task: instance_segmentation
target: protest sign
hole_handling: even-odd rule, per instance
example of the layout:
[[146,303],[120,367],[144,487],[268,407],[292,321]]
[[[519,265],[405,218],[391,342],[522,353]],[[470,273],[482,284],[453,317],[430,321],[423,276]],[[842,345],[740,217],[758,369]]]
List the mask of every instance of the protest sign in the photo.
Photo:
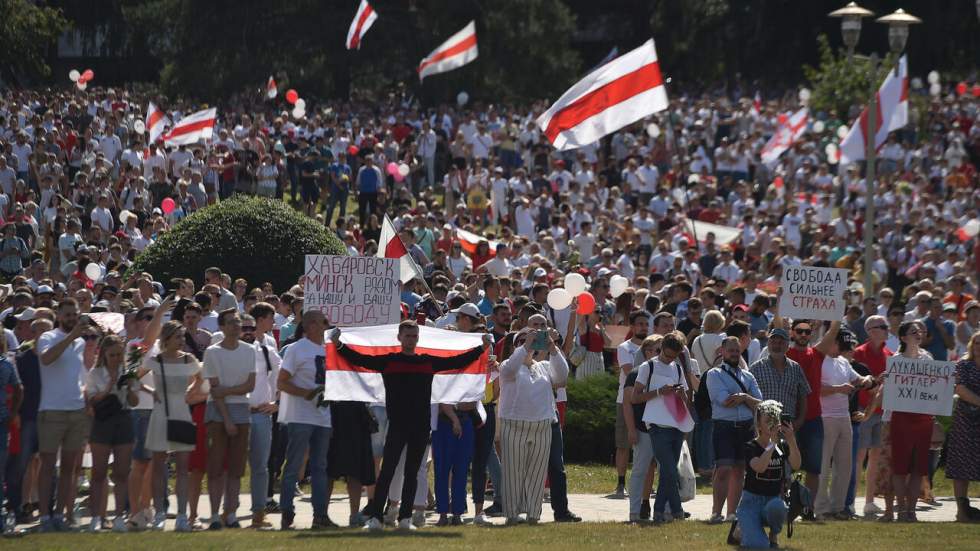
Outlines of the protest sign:
[[314,310],[322,311],[330,323],[342,327],[371,326],[398,323],[401,315],[400,304],[399,267],[397,259],[355,256],[315,255],[305,255],[303,312]]
[[803,266],[790,266],[784,268],[780,284],[782,291],[779,302],[779,315],[788,318],[839,321],[843,320],[845,308],[844,293],[847,284],[848,270],[844,269]]
[[884,387],[883,410],[946,416],[951,416],[955,383],[954,374],[955,363],[951,362],[907,358],[903,356],[892,356],[887,359]]

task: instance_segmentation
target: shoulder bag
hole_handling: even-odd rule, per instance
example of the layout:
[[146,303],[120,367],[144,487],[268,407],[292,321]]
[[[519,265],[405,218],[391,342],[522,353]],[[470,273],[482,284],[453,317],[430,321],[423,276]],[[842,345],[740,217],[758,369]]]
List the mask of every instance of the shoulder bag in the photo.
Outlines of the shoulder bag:
[[169,398],[167,391],[166,379],[162,354],[157,357],[161,370],[161,375],[164,397],[164,401],[167,424],[167,440],[173,442],[190,445],[197,443],[197,428],[193,422],[187,421],[170,419],[169,414]]

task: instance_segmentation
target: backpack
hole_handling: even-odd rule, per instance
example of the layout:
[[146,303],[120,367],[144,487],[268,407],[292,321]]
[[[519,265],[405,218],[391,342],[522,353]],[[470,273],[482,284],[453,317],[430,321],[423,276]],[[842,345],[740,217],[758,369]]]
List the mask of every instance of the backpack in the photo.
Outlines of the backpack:
[[736,377],[726,370],[719,367],[715,367],[705,372],[701,379],[701,384],[699,385],[694,398],[694,407],[700,421],[705,421],[711,419],[712,413],[712,408],[710,396],[707,388],[708,374],[712,371],[719,370],[729,375],[738,385],[742,391],[748,393],[742,382]]

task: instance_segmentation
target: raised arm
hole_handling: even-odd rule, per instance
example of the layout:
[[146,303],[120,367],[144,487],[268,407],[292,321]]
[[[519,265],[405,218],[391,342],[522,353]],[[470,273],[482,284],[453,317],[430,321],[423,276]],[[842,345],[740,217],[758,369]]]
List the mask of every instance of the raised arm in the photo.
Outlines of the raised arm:
[[362,354],[353,350],[344,344],[340,339],[340,328],[333,330],[330,338],[335,346],[337,352],[349,362],[361,367],[374,371],[383,371],[390,355],[385,355],[375,356]]
[[432,360],[433,370],[434,372],[448,371],[461,369],[478,359],[482,355],[486,348],[486,344],[476,347],[462,354],[447,358],[440,358],[433,356],[425,355],[426,358]]
[[517,372],[526,359],[528,352],[526,343],[523,345],[515,348],[511,356],[500,365],[500,379],[511,381],[516,379]]
[[818,351],[822,354],[827,355],[830,351],[832,346],[835,342],[840,329],[841,323],[840,321],[833,321],[830,326],[829,330],[824,335],[815,348]]

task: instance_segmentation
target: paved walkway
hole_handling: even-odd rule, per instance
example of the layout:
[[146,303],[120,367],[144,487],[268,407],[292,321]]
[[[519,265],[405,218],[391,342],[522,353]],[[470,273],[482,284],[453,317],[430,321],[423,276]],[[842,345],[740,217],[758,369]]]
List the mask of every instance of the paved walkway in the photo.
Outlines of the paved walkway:
[[[569,496],[569,509],[588,522],[624,522],[628,517],[628,500],[592,494],[573,494]],[[939,497],[937,506],[927,506],[920,503],[917,511],[919,520],[929,522],[950,522],[955,520],[956,508],[954,497]],[[711,515],[711,495],[699,495],[693,501],[684,504],[685,510],[690,513],[693,520],[706,521]],[[330,511],[332,520],[343,526],[347,525],[349,509],[346,495],[339,494],[332,497]],[[298,500],[294,527],[298,529],[308,528],[312,520],[312,510],[307,496]],[[245,527],[249,525],[250,495],[241,494],[239,511],[241,515],[240,519]],[[202,515],[207,514],[210,508],[207,495],[201,495],[199,510]],[[545,502],[542,518],[543,522],[552,522],[551,508]],[[281,515],[273,514],[266,518],[278,529]],[[433,512],[427,512],[427,524],[434,524],[439,516]],[[80,526],[88,527],[89,519],[87,511],[83,511]],[[858,498],[856,505],[858,512],[862,510],[864,503],[863,498]],[[174,522],[172,514],[167,523],[167,530],[173,529]],[[493,524],[503,524],[504,518],[491,518]],[[470,514],[464,516],[465,522],[470,523],[472,518]],[[171,495],[171,514],[175,500]],[[108,510],[112,510],[111,498]],[[878,505],[883,506],[879,498]],[[17,526],[22,529],[29,526]]]

